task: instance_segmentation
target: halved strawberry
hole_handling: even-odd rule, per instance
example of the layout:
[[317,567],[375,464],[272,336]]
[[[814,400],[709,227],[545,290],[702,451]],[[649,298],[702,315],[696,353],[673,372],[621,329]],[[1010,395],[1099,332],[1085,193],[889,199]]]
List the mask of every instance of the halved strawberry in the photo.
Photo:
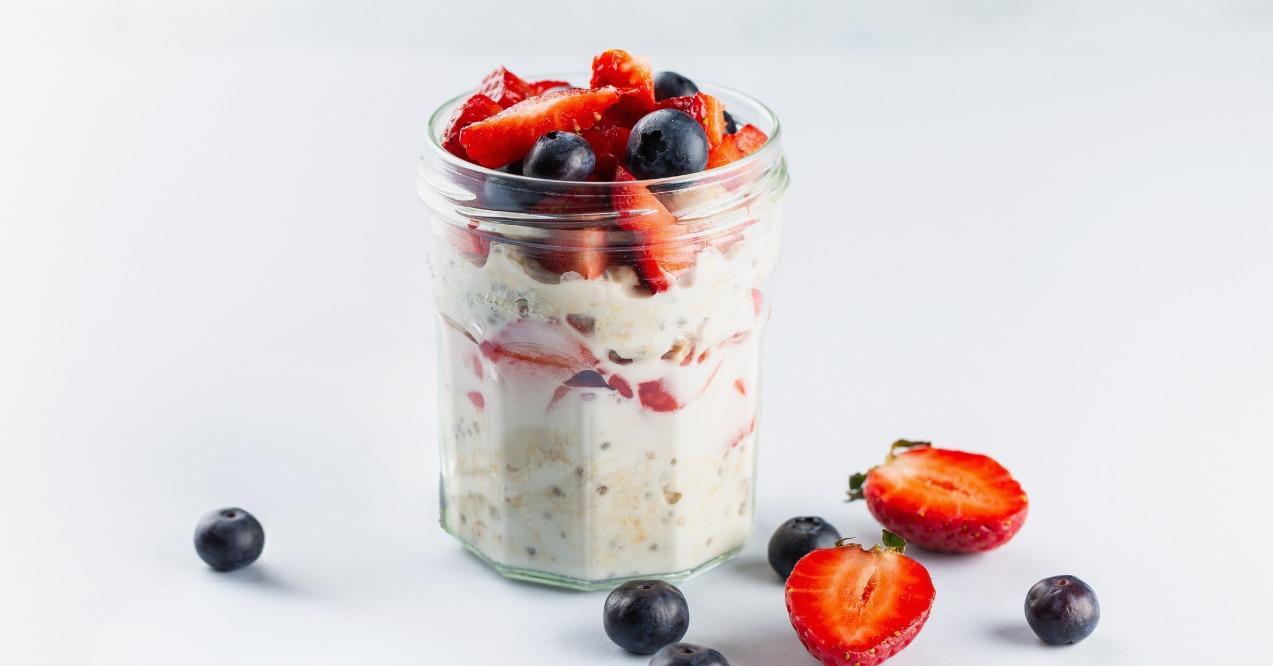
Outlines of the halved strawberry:
[[714,148],[721,145],[725,132],[724,106],[715,96],[700,92],[692,96],[674,97],[665,99],[658,102],[659,108],[673,108],[684,112],[697,120],[704,128],[710,147]]
[[502,107],[507,108],[536,94],[533,90],[531,85],[505,68],[501,66],[486,76],[479,86],[478,92],[484,94]]
[[554,130],[577,132],[594,124],[600,119],[601,113],[618,101],[619,93],[613,86],[590,90],[563,90],[529,98],[486,119],[469,125],[460,131],[460,141],[472,161],[487,167],[498,167],[523,158],[541,135]]
[[626,161],[627,142],[631,131],[625,127],[617,126],[603,127],[596,126],[582,130],[581,134],[590,144],[596,157],[596,163],[593,171],[593,175],[601,175],[602,179],[607,179],[613,174],[616,167]]
[[619,213],[618,226],[637,233],[639,246],[634,250],[634,267],[641,280],[654,294],[668,289],[672,283],[668,274],[693,266],[694,250],[681,239],[683,233],[676,225],[676,219],[657,198],[627,170],[619,165],[616,169],[615,181],[626,184],[617,186],[612,196],[613,207]]
[[885,532],[886,547],[876,546],[870,549],[853,544],[815,550],[800,559],[785,584],[786,605],[793,628],[809,653],[826,666],[874,666],[887,660],[911,643],[927,620],[936,595],[930,575],[923,565],[901,553],[904,542]]
[[565,379],[597,364],[597,359],[569,328],[561,324],[530,319],[518,319],[501,330],[491,339],[482,341],[479,346],[483,355],[503,371],[526,371],[551,375]]
[[1028,497],[1006,469],[993,459],[983,455],[930,447],[929,443],[900,440],[893,444],[885,463],[872,469],[866,474],[855,474],[850,480],[850,500],[865,499],[870,512],[886,528],[912,543],[934,551],[968,553],[993,549],[1009,541],[1022,526],[1028,511]]
[[709,154],[709,158],[706,168],[710,169],[725,165],[738,160],[756,151],[768,141],[768,136],[754,125],[748,124],[732,135],[724,135],[720,144]]
[[608,264],[609,260],[605,251],[606,231],[600,228],[587,228],[554,231],[552,238],[553,249],[534,252],[543,267],[553,272],[562,273],[572,271],[581,275],[586,279],[594,279],[603,275]]
[[634,120],[656,108],[652,72],[648,59],[635,57],[620,49],[610,49],[594,57],[592,65],[591,87],[596,88],[604,86],[613,86],[619,89],[634,89],[624,91],[623,98],[616,107],[616,111],[623,112]]
[[469,158],[461,143],[459,137],[461,130],[471,124],[488,118],[500,112],[502,108],[495,102],[481,93],[477,93],[469,97],[454,110],[442,137],[442,146],[451,153],[467,160]]
[[529,83],[532,96],[538,96],[543,94],[554,88],[562,87],[571,88],[570,82],[557,80],[542,80]]
[[652,380],[638,385],[638,393],[641,404],[648,409],[657,412],[664,412],[675,411],[683,406],[675,397],[665,389],[661,380]]

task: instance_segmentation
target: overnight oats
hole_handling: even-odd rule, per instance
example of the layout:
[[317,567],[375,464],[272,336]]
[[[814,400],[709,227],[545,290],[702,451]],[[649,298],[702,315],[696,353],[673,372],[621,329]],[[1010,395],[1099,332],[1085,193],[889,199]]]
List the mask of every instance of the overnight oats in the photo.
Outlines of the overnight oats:
[[430,211],[430,264],[439,316],[438,414],[442,462],[442,526],[504,575],[579,588],[601,588],[632,577],[681,577],[709,567],[740,550],[753,532],[760,332],[770,312],[768,283],[779,252],[779,202],[788,182],[775,118],[763,105],[725,89],[702,87],[672,73],[652,74],[648,64],[621,51],[608,51],[596,57],[591,74],[529,83],[500,67],[474,92],[442,106],[430,121],[431,151],[420,164],[420,192]]

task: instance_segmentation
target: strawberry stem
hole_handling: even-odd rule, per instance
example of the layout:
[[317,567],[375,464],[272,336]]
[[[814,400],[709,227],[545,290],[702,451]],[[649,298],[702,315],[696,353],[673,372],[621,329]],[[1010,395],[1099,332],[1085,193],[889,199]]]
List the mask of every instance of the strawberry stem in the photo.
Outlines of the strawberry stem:
[[882,531],[882,543],[886,550],[890,550],[900,554],[904,553],[905,549],[907,545],[906,541],[899,536],[886,529]]
[[849,481],[848,502],[864,499],[864,485],[868,474],[859,472],[851,475]]
[[931,447],[931,442],[923,441],[914,441],[899,439],[892,444],[888,455],[885,462],[891,462],[900,451],[904,451],[913,448],[924,448]]

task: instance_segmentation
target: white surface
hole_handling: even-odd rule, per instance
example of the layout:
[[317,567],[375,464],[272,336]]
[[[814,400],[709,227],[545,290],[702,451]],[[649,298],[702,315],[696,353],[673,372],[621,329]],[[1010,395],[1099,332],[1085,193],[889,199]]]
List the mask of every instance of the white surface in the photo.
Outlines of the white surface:
[[[757,541],[739,560],[685,585],[694,616],[687,639],[721,648],[735,665],[810,665],[787,624],[780,587],[763,562],[766,535],[789,515],[819,513],[866,542],[877,533],[863,506],[840,503],[847,475],[878,460],[891,440],[906,435],[993,454],[1013,470],[1032,496],[1030,520],[1012,544],[977,558],[919,554],[939,588],[932,620],[894,664],[1257,664],[1268,614],[1266,479],[1273,425],[1273,11],[1266,1],[1210,3],[1003,2],[841,3],[761,8],[624,9],[624,20],[600,19],[593,3],[553,3],[553,12],[512,3],[477,19],[474,3],[440,11],[404,4],[342,10],[293,2],[9,4],[0,28],[0,497],[6,512],[0,555],[0,662],[28,664],[644,664],[610,646],[599,627],[602,597],[510,584],[484,569],[436,528],[432,316],[423,254],[425,230],[412,179],[425,117],[433,106],[501,61],[524,72],[580,67],[596,49],[621,45],[694,76],[728,83],[769,101],[783,119],[794,178],[775,318],[769,331]],[[1060,651],[1039,646],[1022,621],[1022,597],[1037,578],[1074,572],[1099,591],[1105,617],[1091,640]],[[267,526],[267,551],[257,566],[230,576],[209,573],[191,551],[190,532],[202,512],[227,503],[250,508]],[[565,16],[593,26],[570,34]]]

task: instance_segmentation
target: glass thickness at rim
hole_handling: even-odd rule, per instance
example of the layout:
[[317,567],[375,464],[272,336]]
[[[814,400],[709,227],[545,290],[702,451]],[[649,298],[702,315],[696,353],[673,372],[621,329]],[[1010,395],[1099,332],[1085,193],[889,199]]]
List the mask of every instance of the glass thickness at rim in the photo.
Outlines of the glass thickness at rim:
[[[734,89],[709,83],[699,85],[701,91],[751,107],[741,114],[742,120],[753,122],[769,135],[768,141],[757,151],[725,166],[685,175],[639,181],[648,186],[675,188],[705,180],[727,180],[735,174],[747,173],[776,158],[774,154],[780,150],[781,125],[776,115],[763,103]],[[539,179],[497,171],[466,161],[443,148],[439,140],[440,134],[455,107],[477,91],[470,89],[445,102],[432,113],[428,121],[428,146],[431,154],[449,168],[483,178],[496,177],[515,183],[532,184],[545,182]],[[560,80],[577,81],[590,78],[590,74],[580,72],[562,73],[558,72],[529,77],[533,80]],[[582,191],[594,190],[601,192],[614,187],[618,181],[584,181],[570,184]]]

